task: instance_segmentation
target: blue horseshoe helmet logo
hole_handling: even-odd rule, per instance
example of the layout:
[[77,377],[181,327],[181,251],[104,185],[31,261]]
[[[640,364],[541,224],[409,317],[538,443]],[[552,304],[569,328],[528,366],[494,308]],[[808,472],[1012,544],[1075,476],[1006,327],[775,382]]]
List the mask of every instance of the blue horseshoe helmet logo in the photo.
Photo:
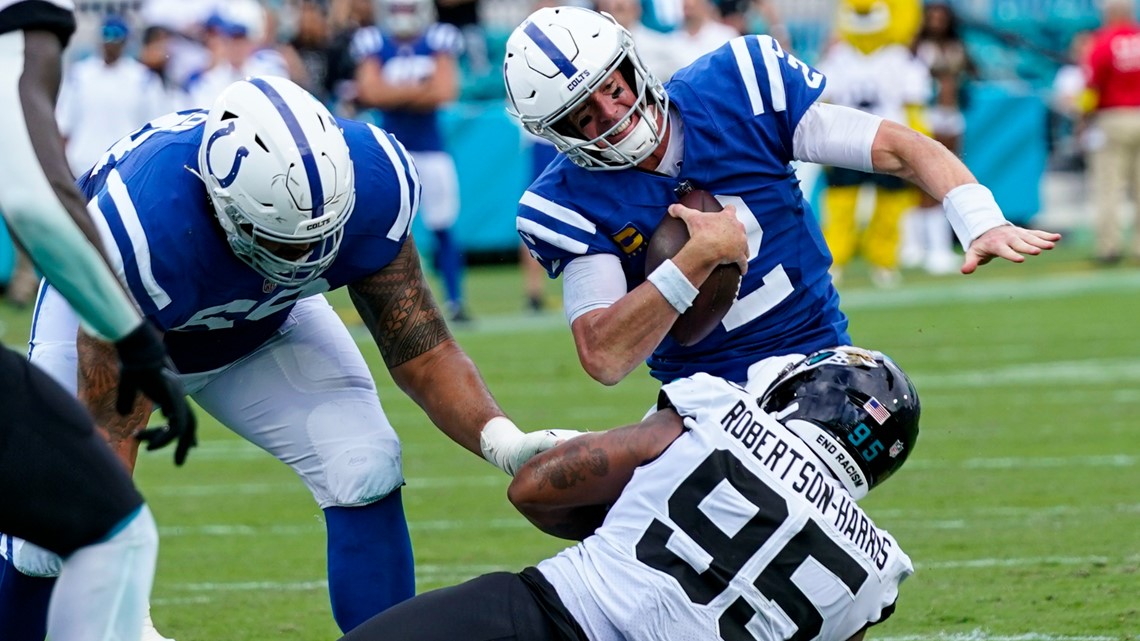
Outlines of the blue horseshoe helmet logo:
[[[238,148],[232,167],[226,176],[219,178],[219,185],[223,188],[227,188],[233,183],[236,178],[243,159],[249,155],[249,151],[244,145]],[[235,124],[232,120],[227,126],[214,132],[210,137],[207,143],[206,155],[208,172],[212,175],[217,176],[217,173],[212,169],[211,154],[211,150],[216,141],[222,137],[232,134],[235,129]]]

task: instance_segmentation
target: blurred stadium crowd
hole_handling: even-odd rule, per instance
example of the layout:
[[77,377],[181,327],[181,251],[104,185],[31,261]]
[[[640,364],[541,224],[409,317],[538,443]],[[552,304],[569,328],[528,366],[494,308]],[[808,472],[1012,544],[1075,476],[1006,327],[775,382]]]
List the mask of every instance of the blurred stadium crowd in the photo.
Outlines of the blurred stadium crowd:
[[[371,120],[385,126],[382,100],[361,100],[360,68],[368,57],[374,34],[390,28],[391,13],[434,4],[434,19],[457,26],[463,42],[455,44],[457,86],[441,108],[443,145],[456,157],[459,215],[454,242],[468,254],[514,256],[513,205],[541,158],[530,158],[535,142],[507,124],[500,68],[506,37],[542,0],[81,0],[76,3],[79,28],[69,48],[58,114],[68,145],[69,160],[76,175],[84,173],[113,141],[162,112],[208,105],[226,84],[245,75],[286,75],[327,103],[337,115]],[[916,6],[950,8],[955,39],[962,43],[969,64],[955,71],[965,121],[986,143],[973,143],[969,126],[960,142],[968,166],[993,189],[1008,217],[1015,222],[1085,203],[1085,156],[1097,142],[1096,131],[1079,102],[1084,86],[1080,55],[1103,19],[1103,0],[909,0]],[[739,33],[769,33],[810,64],[826,64],[826,50],[843,36],[838,16],[843,5],[876,5],[872,0],[572,0],[610,13],[631,30],[650,69],[662,78]],[[7,259],[0,250],[0,283],[7,283],[9,301],[29,301],[36,281],[23,261],[6,270]],[[499,148],[503,166],[488,174],[485,159],[506,131],[516,140]],[[820,202],[823,182],[809,167],[803,178]],[[1107,263],[1119,256],[1120,247],[1103,244],[1096,255]],[[1087,222],[1084,211],[1057,222],[1062,229]],[[940,101],[938,72],[931,75],[930,106]],[[1003,143],[990,134],[995,129],[1024,131]],[[461,315],[459,291],[448,297]],[[944,259],[928,271],[950,271]],[[430,237],[421,247],[434,251],[436,242]],[[1022,125],[1010,129],[1011,112]]]

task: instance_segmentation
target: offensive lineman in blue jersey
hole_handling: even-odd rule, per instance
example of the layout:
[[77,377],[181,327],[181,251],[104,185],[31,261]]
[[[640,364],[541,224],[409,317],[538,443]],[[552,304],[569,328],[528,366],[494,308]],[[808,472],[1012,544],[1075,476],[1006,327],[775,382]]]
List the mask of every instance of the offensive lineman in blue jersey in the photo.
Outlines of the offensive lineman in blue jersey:
[[464,259],[453,229],[460,210],[459,184],[454,160],[445,147],[439,120],[439,109],[457,99],[459,91],[458,56],[463,50],[463,34],[453,25],[436,22],[436,12],[433,0],[381,0],[377,3],[381,27],[361,28],[354,37],[351,50],[356,63],[357,103],[381,110],[383,127],[403,143],[416,163],[424,189],[420,214],[435,241],[435,263],[443,282],[449,319],[460,322],[470,320],[464,301],[462,288]]
[[[312,96],[284,78],[254,77],[230,85],[210,109],[179,112],[153,121],[117,143],[79,182],[121,280],[130,287],[147,317],[165,331],[165,342],[193,399],[223,424],[291,466],[323,507],[328,533],[328,572],[334,618],[344,631],[415,592],[411,548],[400,498],[402,479],[400,443],[381,406],[373,379],[353,338],[321,293],[346,285],[394,380],[448,436],[511,474],[532,454],[555,444],[557,431],[523,434],[504,416],[470,359],[453,340],[425,282],[409,227],[421,194],[416,168],[395,138],[374,126],[335,118]],[[34,360],[81,395],[129,465],[138,451],[130,436],[144,425],[151,408],[140,403],[126,419],[114,414],[114,348],[76,334],[77,321],[59,294],[49,288],[38,304],[32,338]],[[51,565],[25,545],[26,559],[12,559],[17,568]],[[43,634],[16,636],[0,630],[5,641],[43,641]],[[0,600],[19,600],[19,594],[0,593]]]
[[[1006,222],[991,193],[944,147],[906,127],[842,107],[816,103],[826,79],[781,48],[770,36],[739,37],[676,73],[664,86],[644,69],[628,32],[607,15],[572,7],[537,10],[509,37],[504,72],[510,110],[528,130],[555,143],[563,154],[523,195],[518,212],[517,231],[552,277],[563,276],[565,306],[581,362],[591,377],[614,385],[647,358],[653,376],[666,382],[702,371],[741,383],[750,364],[778,355],[801,354],[848,343],[847,321],[827,271],[832,260],[811,210],[802,195],[791,162],[798,160],[902,176],[941,201],[966,252],[963,274],[998,256],[1015,262],[1054,246],[1058,234],[1015,227]],[[676,318],[690,306],[699,287],[718,264],[738,263],[745,273],[737,299],[719,327],[697,344],[684,348],[666,335]],[[692,238],[675,257],[645,277],[646,244],[665,213],[685,220]],[[715,194],[725,209],[717,213],[702,213],[676,204],[675,188],[683,181]]]

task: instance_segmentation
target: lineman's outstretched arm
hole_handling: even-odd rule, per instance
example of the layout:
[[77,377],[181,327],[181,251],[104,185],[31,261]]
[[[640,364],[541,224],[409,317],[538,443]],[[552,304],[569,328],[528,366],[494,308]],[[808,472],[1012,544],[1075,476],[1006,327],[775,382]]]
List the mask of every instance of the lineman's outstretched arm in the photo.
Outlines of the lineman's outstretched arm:
[[459,444],[511,474],[534,453],[550,447],[565,436],[549,430],[524,434],[511,423],[492,395],[474,363],[453,338],[426,282],[413,239],[409,237],[395,259],[380,271],[351,285],[349,289],[352,300],[373,337],[396,384],[421,407],[436,426]]
[[508,489],[508,496],[513,505],[539,529],[553,536],[574,540],[581,540],[592,534],[603,521],[607,511],[624,489],[637,467],[655,459],[683,432],[682,418],[672,410],[661,410],[634,425],[582,435],[535,456],[521,468]]

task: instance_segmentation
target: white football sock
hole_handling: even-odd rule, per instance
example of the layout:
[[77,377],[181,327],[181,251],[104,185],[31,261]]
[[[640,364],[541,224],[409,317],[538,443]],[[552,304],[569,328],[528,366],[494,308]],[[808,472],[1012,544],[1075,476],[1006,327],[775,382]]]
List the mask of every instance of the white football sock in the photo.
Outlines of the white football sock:
[[139,641],[143,619],[146,614],[156,565],[158,538],[155,522],[149,508],[144,504],[129,521],[108,539],[79,549],[64,561],[62,571],[52,594],[48,618],[48,637],[54,641]]

